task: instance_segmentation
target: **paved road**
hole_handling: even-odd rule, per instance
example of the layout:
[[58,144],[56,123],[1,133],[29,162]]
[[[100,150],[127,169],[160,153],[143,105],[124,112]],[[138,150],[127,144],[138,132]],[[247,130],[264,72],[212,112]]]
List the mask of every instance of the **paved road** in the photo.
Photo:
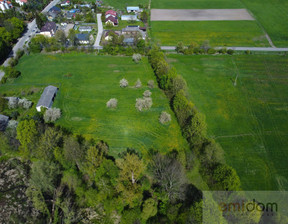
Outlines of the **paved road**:
[[[23,49],[24,45],[29,42],[32,35],[35,35],[35,32],[32,31],[37,29],[35,28],[37,27],[35,19],[32,22],[28,23],[27,28],[27,30],[23,35],[18,41],[13,48],[8,57],[3,64],[4,66],[8,66],[8,62],[12,56],[13,57],[14,57],[17,51]],[[46,6],[42,12],[43,13],[47,12],[61,0],[53,0],[53,1],[49,3],[50,4]],[[4,75],[4,73],[2,72],[0,72],[0,81]]]
[[93,46],[95,47],[93,48],[99,49],[100,47],[100,43],[103,32],[103,26],[101,16],[103,15],[100,13],[98,14],[97,15],[97,21],[98,27],[98,31],[97,35],[96,40]]
[[[226,47],[226,49],[231,49],[235,51],[247,51],[245,50],[254,51],[260,51],[277,52],[288,52],[288,48],[282,48],[266,47]],[[175,50],[176,48],[176,46],[161,46],[161,49],[164,50]],[[218,47],[218,49],[221,48],[223,47]]]

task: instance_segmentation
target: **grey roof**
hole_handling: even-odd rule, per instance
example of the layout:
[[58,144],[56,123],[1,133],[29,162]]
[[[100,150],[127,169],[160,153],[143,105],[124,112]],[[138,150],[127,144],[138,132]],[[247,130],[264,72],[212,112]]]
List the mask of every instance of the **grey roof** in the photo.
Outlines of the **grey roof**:
[[134,43],[134,38],[126,38],[122,41],[125,43]]
[[92,30],[92,27],[90,26],[80,26],[79,29],[79,31],[84,30]]
[[47,86],[44,90],[38,102],[36,107],[42,106],[48,108],[49,108],[53,101],[53,98],[57,92],[58,88],[53,86]]
[[138,26],[130,27],[132,26],[127,26],[127,27],[122,29],[122,32],[132,32],[139,31],[139,27]]
[[41,28],[41,32],[51,32],[52,30],[56,31],[56,23],[54,22],[46,22],[46,24]]
[[9,121],[9,117],[4,115],[1,115],[0,113],[0,131],[5,131],[5,130],[7,126]]
[[77,39],[81,41],[89,40],[89,34],[76,34],[76,39]]

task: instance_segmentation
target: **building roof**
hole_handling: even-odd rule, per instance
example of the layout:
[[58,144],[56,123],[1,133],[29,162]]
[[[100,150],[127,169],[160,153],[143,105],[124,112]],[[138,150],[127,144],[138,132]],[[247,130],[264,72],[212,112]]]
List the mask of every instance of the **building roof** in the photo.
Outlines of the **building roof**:
[[110,21],[114,23],[114,24],[118,24],[118,20],[117,17],[109,16],[110,17],[106,18],[105,22]]
[[120,35],[120,34],[112,30],[109,30],[111,31],[107,31],[105,34],[105,37],[112,35],[110,34],[114,34],[118,36]]
[[54,22],[46,22],[46,24],[41,28],[41,32],[51,32],[52,30],[56,31],[56,23]]
[[122,15],[121,18],[121,20],[138,20],[137,15]]
[[0,114],[0,131],[5,131],[6,127],[7,127],[9,121],[9,117],[4,115]]
[[122,29],[122,32],[134,32],[139,31],[139,26],[127,26],[127,27]]
[[123,42],[126,43],[134,43],[134,38],[124,38]]
[[48,108],[49,108],[53,100],[53,98],[57,92],[58,88],[54,86],[50,86],[52,85],[48,86],[47,86],[44,90],[36,106],[36,107],[40,107],[42,106]]
[[117,16],[117,15],[116,11],[112,10],[108,10],[105,14],[106,15],[111,14],[109,15]]
[[80,41],[88,41],[89,39],[89,34],[76,34],[76,38]]
[[128,6],[127,9],[127,11],[134,10],[132,11],[139,10],[139,7],[137,6]]
[[51,12],[61,12],[61,9],[56,6],[54,6],[48,11]]
[[92,30],[92,27],[90,26],[81,26],[80,25],[79,30],[84,30],[82,29],[88,30],[86,29]]

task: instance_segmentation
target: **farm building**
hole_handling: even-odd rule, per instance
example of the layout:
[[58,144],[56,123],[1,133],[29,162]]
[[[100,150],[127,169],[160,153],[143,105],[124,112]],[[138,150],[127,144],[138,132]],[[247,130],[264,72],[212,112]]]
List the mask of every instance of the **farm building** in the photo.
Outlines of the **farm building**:
[[76,38],[78,43],[81,44],[89,44],[90,43],[89,38],[89,34],[76,34]]
[[58,90],[58,88],[50,85],[51,86],[47,86],[44,90],[36,106],[37,111],[40,112],[42,107],[47,108],[47,109],[52,107],[53,102]]
[[106,25],[110,24],[114,26],[117,26],[118,25],[118,21],[117,17],[109,16],[109,17],[105,19],[105,23]]
[[4,115],[1,115],[0,113],[0,131],[5,131],[5,130],[7,126],[9,121],[9,117]]
[[80,32],[91,32],[92,31],[92,27],[90,26],[80,26],[79,29]]
[[129,13],[133,12],[137,13],[143,11],[137,6],[131,6],[127,7],[127,12]]
[[126,21],[139,21],[139,18],[138,20],[137,15],[122,15],[121,18],[121,20]]
[[51,22],[46,22],[46,23],[41,29],[40,34],[45,36],[50,37],[54,36],[56,31],[57,27],[55,22],[53,22],[49,21]]

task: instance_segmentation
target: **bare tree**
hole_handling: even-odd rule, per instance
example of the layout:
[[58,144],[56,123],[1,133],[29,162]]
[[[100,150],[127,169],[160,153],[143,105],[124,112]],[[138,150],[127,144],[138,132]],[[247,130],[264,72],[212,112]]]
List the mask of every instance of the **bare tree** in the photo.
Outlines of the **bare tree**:
[[143,95],[146,99],[147,97],[151,97],[152,94],[151,91],[147,90],[143,93]]
[[106,103],[106,107],[109,108],[116,108],[118,104],[118,100],[116,98],[112,98]]
[[154,87],[154,80],[149,80],[148,83],[148,87],[151,89],[155,88]]
[[60,118],[61,116],[61,110],[58,108],[50,108],[46,110],[43,117],[45,121],[46,122],[53,122]]
[[123,78],[123,79],[120,80],[120,87],[123,88],[127,87],[129,84],[127,80]]
[[135,106],[138,111],[141,111],[150,109],[153,103],[152,100],[152,98],[138,98],[137,97]]
[[165,124],[171,121],[171,115],[168,113],[164,111],[163,111],[160,116],[159,118],[159,122],[163,124]]
[[140,63],[138,62],[142,60],[142,58],[141,54],[133,54],[132,58],[135,63]]
[[167,195],[170,200],[174,201],[178,199],[183,200],[185,195],[186,185],[186,179],[183,168],[179,162],[175,159],[170,158],[167,156],[163,156],[160,154],[158,154],[153,157],[151,167],[151,171],[152,169],[154,179],[161,188]]
[[25,109],[29,109],[32,105],[32,101],[30,101],[25,98],[21,99],[19,99],[18,104],[18,106],[24,108]]
[[140,79],[137,79],[136,83],[135,84],[135,88],[141,88],[142,87],[142,83]]

